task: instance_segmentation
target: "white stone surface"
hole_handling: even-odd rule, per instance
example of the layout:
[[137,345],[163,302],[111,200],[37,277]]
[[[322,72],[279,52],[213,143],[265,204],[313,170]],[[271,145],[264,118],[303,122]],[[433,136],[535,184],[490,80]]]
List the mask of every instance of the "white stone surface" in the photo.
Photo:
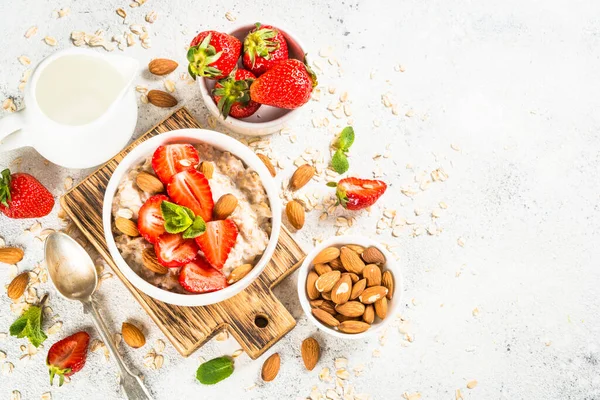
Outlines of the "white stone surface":
[[[201,359],[230,354],[238,348],[234,340],[212,341],[186,360],[167,344],[163,369],[147,370],[141,362],[154,341],[164,337],[118,279],[109,279],[100,287],[101,304],[110,326],[116,331],[126,319],[143,325],[149,344],[135,351],[120,344],[128,363],[142,370],[155,399],[194,398],[292,399],[308,397],[314,384],[323,392],[332,385],[318,380],[322,366],[334,371],[333,358],[348,357],[350,369],[364,363],[363,373],[348,380],[360,391],[378,399],[403,399],[402,394],[421,393],[423,399],[453,399],[458,388],[465,399],[590,399],[600,397],[599,358],[600,324],[598,250],[600,226],[598,166],[599,150],[600,5],[593,1],[461,1],[290,1],[214,2],[150,0],[139,8],[130,8],[126,1],[0,2],[2,65],[0,69],[0,99],[14,97],[19,108],[23,106],[17,85],[26,68],[16,58],[26,54],[35,64],[55,50],[71,46],[70,31],[104,29],[108,38],[126,29],[114,10],[124,7],[131,23],[143,23],[147,12],[157,10],[159,19],[151,26],[152,48],[145,50],[138,44],[124,51],[144,63],[158,56],[179,60],[176,97],[205,125],[207,116],[195,87],[178,79],[185,70],[185,47],[197,31],[209,29],[225,30],[240,22],[273,22],[300,35],[310,55],[324,67],[319,77],[323,100],[310,103],[291,128],[298,140],[291,144],[287,136],[273,136],[271,145],[287,167],[278,175],[284,179],[292,173],[292,161],[311,145],[326,154],[333,134],[326,128],[313,128],[311,118],[324,118],[344,126],[327,111],[327,105],[346,89],[350,94],[357,139],[351,151],[351,175],[369,176],[378,165],[390,187],[371,214],[358,213],[350,233],[365,234],[396,245],[404,273],[403,326],[414,340],[408,342],[396,323],[382,341],[344,341],[331,338],[308,323],[299,307],[293,274],[276,292],[299,322],[296,328],[266,354],[281,353],[282,371],[274,382],[261,384],[260,369],[265,356],[253,362],[245,354],[237,358],[234,375],[216,386],[204,387],[193,378]],[[115,366],[92,352],[84,369],[62,388],[48,386],[44,353],[58,338],[84,328],[97,337],[78,305],[59,298],[49,283],[41,290],[50,293],[49,303],[64,323],[62,331],[46,340],[45,349],[27,362],[19,361],[21,340],[8,337],[0,342],[15,372],[0,379],[0,397],[9,398],[12,390],[20,390],[23,399],[36,399],[49,390],[55,399],[119,399]],[[0,155],[0,166],[33,173],[59,198],[67,175],[78,181],[90,173],[45,165],[35,150],[27,149]],[[393,208],[422,228],[431,222],[429,215],[443,200],[448,206],[435,221],[441,233],[412,237],[412,227],[405,227],[395,239],[388,231],[376,236],[376,223],[383,208]],[[15,221],[0,217],[0,234],[8,243],[24,247],[27,256],[18,269],[27,270],[42,259],[42,244],[24,232],[34,221]],[[319,212],[312,212],[297,238],[308,250],[314,236],[335,234],[334,218],[319,223]],[[316,370],[305,372],[298,352],[301,340],[314,334],[324,350]],[[402,186],[418,187],[414,176],[443,167],[450,177],[409,198],[399,193]],[[140,103],[137,137],[170,112]],[[9,310],[10,300],[0,295],[0,332],[6,332],[15,317]],[[342,75],[317,53],[329,45],[344,70]],[[138,83],[160,89],[164,81],[141,71]],[[397,104],[399,116],[382,106],[381,95],[389,91]],[[39,220],[44,227],[59,228],[58,205],[48,217]],[[52,10],[70,6],[70,15],[57,19]],[[37,35],[27,40],[23,35],[32,24],[40,27]],[[48,34],[58,39],[55,49],[41,41]],[[1,265],[0,282],[9,283],[8,267]],[[387,144],[392,156],[374,162],[373,155],[385,153]],[[322,184],[314,182],[306,191],[325,190]],[[465,388],[471,379],[479,382],[474,389]],[[234,23],[225,18],[228,11],[238,18]],[[337,87],[336,95],[326,93],[329,86]],[[404,73],[393,69],[401,63]],[[456,243],[464,237],[464,248]]]

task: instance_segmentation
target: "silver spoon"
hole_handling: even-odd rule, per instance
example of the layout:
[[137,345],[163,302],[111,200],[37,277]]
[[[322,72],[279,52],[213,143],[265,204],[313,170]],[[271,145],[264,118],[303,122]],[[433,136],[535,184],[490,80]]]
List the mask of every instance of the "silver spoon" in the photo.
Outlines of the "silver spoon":
[[87,252],[73,239],[64,233],[56,232],[48,236],[45,243],[45,257],[50,278],[59,292],[68,299],[80,301],[83,305],[84,313],[91,315],[96,328],[117,364],[120,370],[120,383],[127,398],[131,400],[153,400],[139,377],[131,372],[124,363],[114,344],[108,329],[99,312],[92,298],[97,286],[98,278],[95,266]]

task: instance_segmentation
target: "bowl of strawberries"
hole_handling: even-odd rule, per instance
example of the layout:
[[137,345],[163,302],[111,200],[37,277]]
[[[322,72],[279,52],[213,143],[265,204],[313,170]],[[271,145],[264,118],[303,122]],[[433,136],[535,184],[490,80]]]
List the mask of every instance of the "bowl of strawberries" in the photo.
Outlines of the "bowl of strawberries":
[[103,204],[103,228],[108,249],[118,269],[135,287],[149,296],[164,302],[184,306],[198,306],[212,304],[228,299],[247,287],[262,272],[275,250],[281,225],[281,208],[277,187],[267,168],[251,150],[236,140],[221,133],[200,129],[183,129],[162,134],[145,141],[132,150],[118,165],[108,183]]
[[301,106],[307,103],[317,82],[317,77],[306,63],[304,50],[297,38],[280,28],[270,25],[257,23],[243,25],[227,33],[212,31],[203,31],[196,35],[190,44],[187,56],[189,74],[198,81],[203,100],[210,113],[229,129],[237,133],[255,136],[271,134],[281,130],[290,120],[296,116]]

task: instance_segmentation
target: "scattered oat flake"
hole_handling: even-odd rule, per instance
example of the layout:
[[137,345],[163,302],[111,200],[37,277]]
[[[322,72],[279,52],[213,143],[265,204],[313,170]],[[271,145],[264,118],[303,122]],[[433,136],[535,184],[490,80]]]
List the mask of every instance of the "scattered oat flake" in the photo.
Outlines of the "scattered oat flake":
[[455,400],[464,400],[464,398],[463,397],[460,389],[456,389],[455,396]]
[[232,21],[232,22],[236,20],[236,16],[230,11],[228,11],[225,13],[225,17],[228,21]]
[[70,8],[68,7],[67,7],[60,9],[58,12],[58,18],[62,18],[69,15],[70,13]]
[[25,36],[27,38],[29,38],[33,36],[37,33],[38,29],[37,26],[32,26],[26,31]]
[[151,11],[145,16],[145,20],[149,23],[151,24],[153,23],[157,20],[158,16],[158,13],[155,11]]
[[10,362],[4,362],[4,363],[2,366],[2,374],[4,375],[8,375],[12,373],[15,365]]
[[3,109],[11,113],[16,111],[16,106],[12,98],[7,98],[3,103]]
[[41,400],[52,400],[52,396],[51,392],[46,392],[41,395]]
[[73,178],[71,177],[66,177],[64,181],[64,186],[65,190],[68,190],[72,188],[73,184]]
[[243,353],[243,349],[239,349],[235,351],[232,355],[233,358],[237,358],[239,356]]
[[27,66],[31,64],[31,62],[30,58],[24,55],[23,55],[19,57],[18,56],[18,61],[23,65]]
[[472,314],[474,317],[478,316],[480,311],[479,310],[477,307],[472,310]]
[[456,144],[452,144],[450,145],[452,149],[456,151],[460,151],[462,149]]
[[467,386],[468,389],[472,389],[476,387],[478,383],[477,380],[472,380],[468,382],[466,386]]
[[175,83],[171,80],[167,79],[166,81],[165,79],[164,85],[167,91],[172,93],[175,92]]
[[11,393],[11,395],[10,400],[21,400],[21,393],[17,390],[13,390]]
[[165,347],[165,343],[163,340],[159,339],[155,340],[154,349],[157,353],[161,353],[164,351]]
[[47,35],[44,39],[44,41],[47,45],[51,46],[55,46],[57,45],[57,41],[54,37],[48,36]]
[[457,244],[462,247],[464,247],[466,243],[464,238],[460,237],[457,240]]
[[119,8],[116,10],[117,16],[118,14],[121,18],[125,19],[127,15],[125,10],[121,8]]
[[416,392],[412,394],[405,392],[403,395],[403,397],[407,400],[420,400],[421,398],[421,394],[418,392]]
[[220,333],[216,335],[215,339],[218,341],[226,341],[229,337],[229,335],[227,330],[222,330],[224,331],[218,332]]

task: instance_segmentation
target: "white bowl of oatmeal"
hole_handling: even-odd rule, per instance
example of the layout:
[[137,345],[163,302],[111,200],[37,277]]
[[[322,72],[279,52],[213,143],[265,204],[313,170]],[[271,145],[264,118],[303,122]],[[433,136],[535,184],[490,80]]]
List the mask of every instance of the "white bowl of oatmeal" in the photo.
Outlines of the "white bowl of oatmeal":
[[[259,158],[247,147],[233,138],[217,132],[201,129],[183,129],[162,134],[147,140],[136,147],[118,164],[107,186],[103,207],[103,226],[108,249],[118,268],[135,287],[149,296],[167,303],[184,306],[199,306],[213,304],[228,299],[243,290],[264,270],[276,247],[281,225],[281,208],[277,188],[268,170]],[[213,163],[214,171],[209,183],[215,203],[222,195],[232,194],[237,198],[238,204],[233,213],[227,219],[234,222],[239,232],[220,272],[230,281],[231,273],[237,266],[249,264],[254,267],[242,278],[219,290],[197,294],[186,291],[181,285],[179,279],[179,268],[167,268],[168,273],[157,273],[144,266],[143,251],[154,247],[142,237],[128,236],[115,227],[115,218],[124,218],[136,222],[140,208],[151,195],[140,188],[135,180],[140,172],[153,173],[152,158],[156,148],[168,144],[191,144],[198,150],[199,162]],[[199,258],[204,254],[198,249]]]

